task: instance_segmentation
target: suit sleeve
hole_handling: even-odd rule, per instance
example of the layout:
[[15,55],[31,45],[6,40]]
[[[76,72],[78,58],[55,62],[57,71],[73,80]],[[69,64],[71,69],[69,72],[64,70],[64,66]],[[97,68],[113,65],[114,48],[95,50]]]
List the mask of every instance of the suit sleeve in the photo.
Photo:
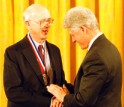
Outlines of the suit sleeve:
[[79,89],[73,94],[66,95],[64,98],[64,107],[80,107],[93,106],[95,102],[98,97],[98,95],[100,92],[101,88],[103,88],[103,84],[105,83],[107,77],[107,73],[108,71],[107,67],[103,61],[98,55],[94,55],[94,56],[91,57],[93,58],[89,58],[83,65],[82,64],[78,72],[76,79],[76,83],[75,85],[79,84],[77,88]]
[[51,98],[41,94],[42,93],[38,93],[32,90],[33,89],[24,88],[23,84],[23,79],[21,74],[20,69],[16,60],[15,61],[14,51],[11,51],[11,56],[10,53],[6,50],[5,54],[4,65],[4,86],[6,95],[9,101],[19,104],[24,104],[26,106],[31,106],[29,105],[36,107],[38,107],[44,105],[44,107],[46,107],[50,106],[50,104]]

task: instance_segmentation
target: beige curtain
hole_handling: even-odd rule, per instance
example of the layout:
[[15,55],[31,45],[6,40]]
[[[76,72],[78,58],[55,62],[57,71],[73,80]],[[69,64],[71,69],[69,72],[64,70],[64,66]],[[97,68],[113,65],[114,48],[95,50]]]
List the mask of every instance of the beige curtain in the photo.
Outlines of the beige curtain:
[[[64,29],[62,25],[63,19],[66,13],[71,7],[78,6],[84,6],[90,8],[95,14],[98,19],[101,32],[105,32],[104,33],[109,40],[115,44],[120,52],[122,58],[123,64],[124,62],[124,49],[123,51],[124,44],[124,40],[123,36],[124,32],[124,2],[123,0],[0,0],[0,107],[6,107],[7,103],[7,99],[4,92],[3,83],[3,68],[4,52],[7,47],[22,39],[25,35],[27,32],[23,20],[23,12],[27,6],[31,5],[32,3],[36,3],[41,4],[45,6],[49,9],[50,12],[52,17],[55,20],[50,30],[49,34],[48,41],[55,44],[60,48],[62,57],[64,71],[65,71],[66,80],[69,82],[73,83],[75,76],[82,61],[85,55],[87,50],[81,50],[80,47],[75,44],[72,43],[68,32]],[[124,87],[122,90],[122,99],[123,107],[124,107]],[[123,69],[123,74],[122,76],[124,77],[124,71]],[[124,79],[123,80],[123,88],[124,86]]]

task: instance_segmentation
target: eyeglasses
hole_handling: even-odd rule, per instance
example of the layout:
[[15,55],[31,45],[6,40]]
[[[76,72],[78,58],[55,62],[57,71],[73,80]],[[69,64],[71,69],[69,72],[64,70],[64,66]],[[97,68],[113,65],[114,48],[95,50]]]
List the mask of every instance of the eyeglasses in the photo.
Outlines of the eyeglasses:
[[48,19],[44,19],[38,22],[39,21],[29,20],[39,24],[41,28],[42,27],[43,27],[48,24],[48,25],[52,25],[52,24],[54,20],[55,19],[49,18]]

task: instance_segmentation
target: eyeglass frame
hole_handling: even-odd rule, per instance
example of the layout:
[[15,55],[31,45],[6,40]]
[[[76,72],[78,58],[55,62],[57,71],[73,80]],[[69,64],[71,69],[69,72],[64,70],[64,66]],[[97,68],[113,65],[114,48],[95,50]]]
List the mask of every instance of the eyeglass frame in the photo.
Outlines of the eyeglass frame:
[[41,28],[42,27],[45,26],[46,23],[50,25],[53,25],[51,24],[55,21],[54,20],[53,18],[49,18],[47,19],[43,19],[40,21],[28,20],[31,21],[32,21],[39,24]]

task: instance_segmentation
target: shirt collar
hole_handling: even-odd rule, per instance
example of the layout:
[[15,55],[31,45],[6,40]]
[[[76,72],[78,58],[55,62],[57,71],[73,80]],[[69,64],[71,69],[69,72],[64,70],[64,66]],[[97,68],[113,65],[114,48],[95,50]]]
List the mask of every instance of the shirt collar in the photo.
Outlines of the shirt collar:
[[[41,44],[37,42],[31,37],[37,49],[38,49],[39,45],[42,45],[45,50],[46,47],[46,42],[45,41]],[[28,34],[29,35],[30,35],[29,31]]]
[[39,45],[42,45],[45,50],[45,45],[46,47],[45,43],[46,45],[45,41],[41,44],[39,43],[34,40],[33,40],[37,49],[38,49]]
[[102,34],[104,33],[101,32],[99,33],[91,40],[89,44],[88,49],[89,50],[96,39]]

